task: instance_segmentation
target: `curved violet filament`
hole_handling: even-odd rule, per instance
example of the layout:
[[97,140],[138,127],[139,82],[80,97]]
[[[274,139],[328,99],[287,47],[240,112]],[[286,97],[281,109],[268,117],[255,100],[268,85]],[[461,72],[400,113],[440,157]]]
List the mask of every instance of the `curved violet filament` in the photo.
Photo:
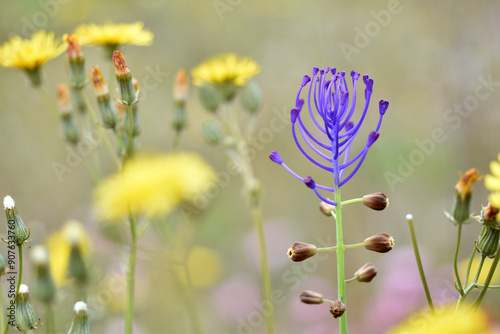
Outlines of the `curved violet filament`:
[[[315,83],[314,84],[316,87],[316,82],[317,82],[315,77],[317,73],[315,75],[313,71],[313,76],[309,84],[308,99],[308,106],[310,115],[317,128],[321,130],[324,134],[325,133],[327,132],[321,126],[318,122],[316,118],[313,113],[311,106],[311,95],[313,84],[313,79]],[[318,107],[316,102],[315,100],[317,111],[318,109]]]
[[[350,144],[346,146],[341,150],[344,150],[344,164],[348,161],[350,152]],[[345,169],[341,169],[339,173],[339,179],[343,179],[342,178],[344,174]],[[341,152],[340,154],[342,154]]]
[[329,162],[333,161],[332,160],[332,158],[323,153],[316,148],[307,137],[307,135],[305,135],[303,127],[299,123],[299,129],[304,140],[312,150],[316,153],[321,157]]
[[344,165],[339,166],[340,169],[344,169],[349,166],[357,160],[364,154],[366,154],[366,152],[368,149],[367,145],[363,150],[359,152],[356,156],[346,163],[342,164]]
[[[302,182],[304,182],[305,179],[296,173],[291,169],[283,162],[281,165],[282,167],[294,177]],[[334,192],[334,188],[325,186],[318,184],[316,184],[316,188],[318,188],[327,191]]]
[[296,133],[295,126],[296,122],[292,124],[292,131],[294,140],[297,146],[304,156],[310,160],[313,163],[319,167],[325,170],[332,172],[332,168],[331,168],[319,163],[316,161],[305,152],[297,138]]
[[[315,143],[322,147],[326,149],[331,149],[331,147],[321,142],[312,135],[307,129],[303,123],[301,119],[300,112],[298,116],[299,126],[304,130],[308,137],[312,139]],[[324,129],[323,132],[325,132]]]
[[327,203],[332,205],[337,206],[337,203],[330,200],[321,195],[316,188],[314,189],[313,190],[318,197],[323,201]]
[[381,114],[379,118],[378,124],[376,128],[375,132],[379,132],[379,130],[381,126],[383,115]]
[[368,151],[369,150],[366,150],[364,155],[362,156],[357,165],[354,169],[344,180],[340,181],[339,186],[339,187],[343,186],[346,182],[350,180],[359,169],[361,165],[365,158]]
[[350,111],[342,123],[339,129],[343,129],[347,123],[352,117],[353,116],[356,104],[357,94],[357,82],[359,78],[359,74],[355,72],[353,74],[352,72],[353,93]]

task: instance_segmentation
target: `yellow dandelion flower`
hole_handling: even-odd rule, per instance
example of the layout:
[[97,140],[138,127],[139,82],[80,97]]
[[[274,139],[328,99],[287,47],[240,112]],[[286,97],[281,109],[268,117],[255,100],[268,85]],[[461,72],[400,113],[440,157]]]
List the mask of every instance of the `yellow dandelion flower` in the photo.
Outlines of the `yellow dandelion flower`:
[[103,45],[113,50],[118,49],[120,45],[132,45],[143,46],[152,45],[154,34],[150,31],[143,28],[143,22],[136,22],[129,24],[123,24],[108,23],[103,25],[89,24],[80,25],[74,32],[81,44]]
[[62,229],[51,234],[47,239],[45,244],[50,254],[50,258],[49,262],[50,268],[54,281],[58,287],[66,284],[72,280],[68,280],[69,267],[69,263],[72,245],[76,245],[79,249],[82,256],[87,265],[91,246],[90,238],[82,224],[75,220],[71,220],[66,223]]
[[234,54],[224,54],[212,58],[194,68],[191,72],[194,85],[199,86],[205,83],[209,83],[215,85],[223,85],[232,84],[238,86],[244,86],[246,82],[261,71],[260,66],[255,61],[250,58],[239,58]]
[[451,304],[436,308],[436,316],[433,316],[429,309],[416,313],[411,316],[406,321],[390,330],[388,334],[441,334],[445,333],[462,334],[494,334],[489,324],[486,313],[480,309],[474,310],[468,310],[464,312],[455,312],[455,305]]
[[143,214],[147,216],[154,216],[167,214],[177,207],[182,202],[192,200],[212,185],[215,178],[215,174],[212,168],[198,155],[191,153],[174,153],[169,155],[141,156],[127,162],[123,170],[107,178],[95,191],[95,205],[101,219],[108,220],[119,220],[125,218],[130,214]]
[[14,67],[26,71],[30,77],[32,83],[36,86],[40,85],[39,68],[45,63],[63,53],[66,47],[63,42],[62,38],[56,39],[53,32],[48,32],[41,30],[33,35],[31,39],[23,39],[19,36],[15,36],[3,44],[0,48],[0,65],[6,67]]
[[488,198],[488,199],[493,206],[500,209],[500,153],[498,156],[498,161],[492,161],[490,164],[490,168],[492,175],[485,175],[485,187],[489,190],[493,192]]

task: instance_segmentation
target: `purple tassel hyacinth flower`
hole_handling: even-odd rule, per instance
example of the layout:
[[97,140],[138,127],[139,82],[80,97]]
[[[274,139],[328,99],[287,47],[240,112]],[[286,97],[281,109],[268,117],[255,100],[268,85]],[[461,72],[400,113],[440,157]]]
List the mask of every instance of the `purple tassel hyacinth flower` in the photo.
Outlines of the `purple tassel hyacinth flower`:
[[[350,106],[348,86],[344,71],[337,73],[335,68],[329,68],[319,69],[315,66],[311,77],[305,75],[301,83],[297,96],[295,106],[291,111],[292,132],[295,143],[304,156],[317,166],[333,174],[334,188],[316,184],[310,176],[302,177],[295,173],[285,164],[277,151],[273,151],[269,156],[272,161],[284,167],[288,172],[311,188],[321,200],[333,205],[338,204],[321,195],[318,189],[334,192],[352,178],[359,169],[363,162],[369,149],[379,136],[382,119],[389,105],[389,101],[379,100],[379,119],[376,129],[369,134],[364,147],[359,153],[350,158],[350,151],[351,145],[360,128],[368,110],[373,88],[373,80],[367,75],[363,75],[365,103],[363,110],[357,122],[353,121],[357,95],[357,84],[360,77],[359,73],[351,70],[352,84],[352,96]],[[307,107],[314,126],[324,135],[320,138],[307,129],[302,118],[302,110],[306,101],[300,98],[301,93],[308,84]],[[314,153],[314,157],[309,154],[298,139],[297,131],[305,143]]]

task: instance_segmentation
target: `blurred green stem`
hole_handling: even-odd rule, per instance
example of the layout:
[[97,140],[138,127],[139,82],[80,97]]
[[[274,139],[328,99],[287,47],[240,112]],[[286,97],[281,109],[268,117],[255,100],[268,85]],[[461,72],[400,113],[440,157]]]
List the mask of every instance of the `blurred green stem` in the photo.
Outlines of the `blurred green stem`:
[[135,273],[137,246],[136,217],[130,214],[129,224],[131,235],[131,243],[129,253],[129,259],[127,277],[127,288],[126,303],[125,326],[125,334],[132,334],[133,323],[134,303],[135,274]]
[[129,129],[128,140],[125,153],[123,156],[122,165],[125,161],[132,156],[133,152],[133,144],[132,146],[133,140],[133,116],[132,105],[127,105],[127,114],[129,122]]
[[462,296],[464,293],[461,280],[459,274],[457,261],[458,263],[458,258],[460,243],[461,239],[462,223],[458,223],[458,233],[457,237],[456,248],[454,256],[454,262],[453,262],[456,281],[458,285],[458,290]]
[[362,202],[363,200],[363,198],[357,198],[348,200],[342,202],[341,205],[344,206],[348,204],[359,202]]
[[47,330],[46,333],[49,334],[55,334],[55,326],[54,315],[51,304],[47,302],[46,307],[46,326]]
[[472,265],[476,252],[475,246],[472,251],[472,253],[468,263],[464,285],[467,286],[468,284],[470,273]]
[[272,289],[271,282],[271,277],[269,269],[267,250],[262,215],[260,205],[260,198],[261,194],[260,183],[255,177],[253,167],[249,153],[249,146],[243,135],[238,122],[238,118],[234,106],[230,103],[225,103],[228,113],[230,135],[235,139],[234,149],[229,147],[226,152],[229,156],[241,169],[241,173],[250,208],[252,220],[258,243],[260,263],[261,267],[261,290],[263,311],[266,322],[267,334],[275,334],[274,309],[271,293]]
[[[364,243],[358,243],[356,244],[344,245],[343,249],[356,248],[364,246]],[[337,246],[333,246],[331,247],[327,247],[317,248],[317,251],[333,251],[337,250]]]
[[424,290],[428,305],[430,309],[432,314],[435,315],[435,311],[433,303],[428,286],[420,256],[418,246],[416,235],[413,224],[413,218],[407,216],[407,219],[411,237],[414,253],[421,280]]
[[[468,294],[474,289],[476,284],[477,284],[486,256],[482,254],[481,259],[475,277],[471,284],[467,286],[468,287],[464,290],[464,294],[459,297],[456,308],[457,310],[462,307],[463,304]],[[488,284],[489,286],[489,281]]]
[[54,115],[57,119],[60,119],[60,114],[58,109],[54,103],[49,97],[42,85],[40,85],[36,87],[36,88],[43,101],[45,105]]

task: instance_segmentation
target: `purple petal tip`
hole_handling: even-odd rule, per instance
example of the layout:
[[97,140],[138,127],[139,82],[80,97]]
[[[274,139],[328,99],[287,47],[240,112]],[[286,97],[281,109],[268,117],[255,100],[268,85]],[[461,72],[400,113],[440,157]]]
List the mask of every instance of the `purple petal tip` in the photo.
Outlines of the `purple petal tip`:
[[301,111],[297,108],[293,108],[291,111],[291,121],[293,125],[295,123],[300,112]]
[[319,68],[318,67],[314,67],[313,70],[312,75],[313,73],[313,76],[317,75],[318,71],[319,73]]
[[315,189],[316,185],[315,187],[315,182],[312,178],[311,176],[306,176],[303,181],[305,185],[311,189]]
[[301,86],[304,87],[311,79],[308,75],[304,75],[303,80],[302,78]]
[[296,108],[300,111],[301,111],[305,101],[303,100],[305,99],[299,99],[296,104]]
[[388,109],[389,103],[388,101],[384,100],[380,100],[379,103],[379,109],[380,115],[384,115],[387,109]]
[[367,142],[367,146],[370,147],[379,137],[379,133],[373,131],[369,134]]
[[351,121],[350,121],[346,123],[345,128],[346,131],[350,131],[354,126],[354,123]]
[[353,70],[351,71],[351,75],[354,80],[358,80],[360,76],[361,75]]
[[281,157],[277,151],[272,151],[269,157],[272,161],[280,165],[284,162],[283,161]]

